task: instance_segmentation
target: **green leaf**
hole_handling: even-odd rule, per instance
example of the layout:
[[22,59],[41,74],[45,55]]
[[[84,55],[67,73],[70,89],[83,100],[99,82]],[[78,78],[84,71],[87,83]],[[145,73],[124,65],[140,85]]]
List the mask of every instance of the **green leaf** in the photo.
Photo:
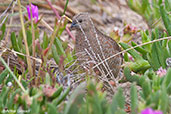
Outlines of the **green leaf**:
[[165,6],[168,12],[171,11],[171,0],[165,0]]
[[120,109],[122,110],[118,110],[114,113],[117,114],[125,114],[127,113],[123,110],[125,109]]
[[156,109],[160,103],[160,92],[158,90],[157,92],[153,92],[150,97],[150,103],[155,105],[154,106]]
[[11,40],[12,46],[15,51],[20,52],[19,50],[20,50],[18,46],[17,40],[16,37],[15,32],[12,32],[11,35]]
[[0,83],[1,85],[3,81],[8,74],[9,73],[7,69],[5,69],[0,75]]
[[125,99],[123,95],[123,90],[120,88],[118,88],[118,91],[115,95],[112,100],[112,103],[109,108],[108,113],[113,114],[114,114],[119,110],[124,109],[125,103]]
[[67,89],[68,90],[65,90],[63,94],[59,94],[61,95],[57,98],[53,100],[53,104],[56,106],[60,104],[66,97],[68,94],[70,90],[69,86]]
[[64,53],[66,53],[66,64],[72,62],[73,60],[73,56],[71,52],[71,50],[68,50]]
[[31,31],[27,30],[26,32],[27,38],[28,47],[30,47],[32,44],[32,35]]
[[4,37],[6,28],[6,24],[5,23],[1,26],[0,30],[2,31],[0,35],[0,42]]
[[[149,42],[150,40],[150,39],[146,33],[145,32],[141,32],[142,42],[143,43]],[[146,49],[149,53],[151,49],[151,44],[148,44],[141,47],[145,48],[145,51]]]
[[124,109],[125,103],[125,99],[123,95],[123,91],[120,87],[118,90],[118,94],[117,92],[116,97],[118,101],[118,106],[122,109]]
[[171,86],[171,69],[170,67],[167,71],[167,73],[164,79],[163,83],[164,85],[163,86],[168,89],[167,90],[169,92],[171,92],[171,90],[168,90],[171,89],[171,87],[168,86]]
[[18,45],[20,49],[24,47],[23,44],[23,42],[22,35],[19,35],[17,39],[18,39]]
[[2,97],[4,106],[8,105],[7,104],[8,98],[8,94],[10,90],[8,87],[4,92],[4,93]]
[[60,57],[57,52],[55,45],[52,45],[52,54],[54,59],[57,65],[58,64],[59,64]]
[[169,40],[168,43],[168,50],[170,54],[171,57],[171,40]]
[[37,100],[33,98],[30,110],[31,112],[29,113],[34,114],[38,114],[40,110],[40,106],[37,101]]
[[[128,53],[132,55],[130,56],[134,56],[132,57],[137,60],[144,59],[133,49],[131,50],[129,50]],[[128,44],[124,43],[120,43],[120,44],[122,47],[122,48],[126,50],[127,49],[131,48]]]
[[62,45],[61,41],[57,38],[55,38],[54,44],[55,44],[57,51],[58,54],[60,55],[64,55],[65,57],[65,53],[63,48]]
[[139,86],[140,84],[140,76],[132,75],[134,76],[131,75],[130,70],[128,67],[125,67],[124,70],[124,76],[127,78],[125,79],[131,82],[136,82]]
[[8,77],[6,81],[5,79],[5,84],[9,83],[7,82],[12,82],[13,81],[13,77],[10,73]]
[[4,97],[5,98],[6,95],[7,97],[8,89],[5,85],[2,89],[2,90],[0,94],[0,107],[2,110],[5,106],[4,101],[5,103],[4,99],[5,101]]
[[[159,62],[163,68],[166,68],[166,61],[165,63],[166,60],[169,56],[169,52],[167,50],[166,46],[164,47],[160,44],[162,44],[162,41],[158,41],[158,42],[153,43],[153,45],[156,45],[156,50],[150,50],[152,51],[156,51],[157,55],[158,53],[158,58]],[[156,39],[159,39],[159,30],[157,29],[155,29],[155,33]]]
[[163,5],[160,6],[160,11],[162,19],[166,29],[167,29],[167,31],[169,35],[170,37],[171,35],[171,20],[169,18],[169,14],[168,16],[166,11],[167,10],[165,10]]
[[58,114],[56,106],[50,103],[46,104],[48,105],[48,114]]
[[[149,52],[141,47],[138,47],[134,49],[144,55],[148,53]],[[137,46],[138,45],[134,42],[131,42],[131,43],[133,47]]]
[[142,0],[142,9],[141,7],[142,13],[145,13],[146,10],[149,5],[149,4],[148,0]]
[[66,0],[66,3],[64,8],[63,15],[65,15],[65,12],[67,8],[69,0]]
[[162,0],[158,0],[158,5],[161,5],[162,4]]
[[85,91],[86,83],[81,83],[74,91],[71,96],[67,104],[65,109],[64,114],[77,114],[79,110],[79,108],[83,101],[83,96],[85,95]]
[[102,98],[101,100],[99,94],[98,96],[98,91],[96,90],[96,86],[93,82],[88,79],[87,90],[88,90],[87,94],[88,92],[87,101],[88,113],[101,114],[103,113],[102,102]]
[[163,87],[161,93],[161,102],[162,100],[160,107],[161,105],[161,109],[163,113],[164,114],[166,114],[168,108],[170,108],[169,105],[168,98],[169,100],[168,94],[167,96],[166,88]]
[[54,93],[51,97],[53,99],[57,98],[61,93],[63,89],[63,86],[60,86]]
[[137,114],[138,104],[138,99],[137,90],[135,84],[132,84],[131,87],[130,96],[131,94],[130,98],[131,96],[131,114]]
[[[164,55],[168,52],[163,53],[164,51],[159,42],[156,42],[152,45],[156,45],[156,49],[158,57],[159,62],[162,67],[165,68],[166,68],[166,62],[165,64],[166,59],[164,57],[168,55]],[[153,51],[153,50],[152,49],[152,51]]]
[[11,97],[10,97],[7,105],[8,109],[11,109],[14,104],[15,106],[14,102],[14,98],[17,93],[21,92],[22,91],[18,88],[19,89],[15,90],[16,91],[10,94],[12,94]]
[[50,85],[51,85],[51,79],[49,73],[46,73],[45,80],[45,84]]
[[147,100],[149,97],[152,91],[151,86],[149,80],[145,80],[143,84],[142,85],[143,94],[145,99]]
[[42,48],[45,49],[48,47],[49,42],[48,37],[46,33],[47,32],[44,32],[43,39]]
[[147,70],[147,69],[151,67],[149,63],[147,63],[149,62],[143,59],[139,60],[135,60],[135,62],[128,62],[127,66],[133,71],[136,72],[141,72],[142,71],[143,72]]
[[[26,89],[28,87],[29,83],[30,82],[22,79],[21,82],[24,88]],[[33,78],[35,78],[34,76]]]
[[128,55],[128,53],[124,53],[124,61],[128,62],[129,60],[130,62]]
[[157,50],[156,43],[153,43],[152,46],[151,53],[148,54],[147,57],[150,63],[150,64],[155,71],[159,70],[157,69],[160,68],[161,64],[160,64],[158,56],[162,56],[157,54]]

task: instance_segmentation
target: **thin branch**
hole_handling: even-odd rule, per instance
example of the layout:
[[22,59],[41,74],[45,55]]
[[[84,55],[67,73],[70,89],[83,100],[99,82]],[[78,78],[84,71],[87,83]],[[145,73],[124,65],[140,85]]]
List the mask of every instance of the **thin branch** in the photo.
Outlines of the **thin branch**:
[[[29,5],[30,9],[29,7],[30,11],[31,17],[31,22],[32,36],[32,47],[33,57],[35,57],[35,31],[33,21],[33,17],[32,16],[33,14],[32,13],[31,0],[29,0]],[[35,76],[35,72],[36,68],[35,64],[35,60],[33,60],[33,76]],[[33,84],[35,80],[33,78]]]
[[30,56],[27,55],[16,51],[12,50],[8,48],[0,47],[4,50],[7,50],[13,52],[15,54],[21,55],[29,58],[35,60],[40,63],[42,63],[41,59]]
[[93,70],[95,68],[104,62],[105,62],[110,59],[116,56],[126,52],[128,51],[136,48],[139,47],[149,44],[160,41],[164,40],[171,39],[171,35],[170,37],[166,37],[158,39],[148,42],[135,46],[122,51],[115,54],[111,56],[100,62],[94,66],[93,65]]
[[0,55],[0,60],[4,65],[9,72],[17,83],[24,93],[25,91],[26,93],[26,91],[23,86],[19,81],[11,70],[8,66],[7,64],[1,56]]
[[8,6],[6,10],[0,15],[0,19],[4,16],[12,5],[14,1],[15,0],[12,0],[10,4]]
[[[51,8],[55,14],[58,20],[59,19],[61,18],[59,14],[56,10],[52,5],[50,1],[48,0],[46,0],[46,1]],[[68,27],[65,28],[70,37],[75,41],[75,38],[70,31]]]
[[[18,0],[19,11],[21,24],[22,28],[22,30],[24,41],[25,46],[26,50],[26,55],[30,56],[29,51],[28,45],[27,42],[27,38],[25,29],[24,24],[23,16],[22,13],[21,4],[20,0]],[[26,57],[27,59],[28,68],[30,76],[32,76],[33,75],[32,70],[31,61],[29,57]]]

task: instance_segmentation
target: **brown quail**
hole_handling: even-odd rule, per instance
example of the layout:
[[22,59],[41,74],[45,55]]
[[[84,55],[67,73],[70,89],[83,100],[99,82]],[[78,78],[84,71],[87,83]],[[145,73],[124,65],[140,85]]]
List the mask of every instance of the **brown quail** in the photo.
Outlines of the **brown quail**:
[[[73,21],[71,27],[71,29],[75,29],[76,31],[76,43],[75,45],[76,55],[81,66],[86,66],[88,63],[91,67],[92,63],[94,65],[96,65],[107,58],[121,51],[121,50],[117,43],[111,38],[105,35],[96,28],[93,23],[91,19],[88,14],[89,13],[81,13],[73,17]],[[117,77],[121,67],[122,59],[121,55],[118,55],[110,59],[96,67],[94,69],[99,75],[107,77],[108,82],[116,78]]]

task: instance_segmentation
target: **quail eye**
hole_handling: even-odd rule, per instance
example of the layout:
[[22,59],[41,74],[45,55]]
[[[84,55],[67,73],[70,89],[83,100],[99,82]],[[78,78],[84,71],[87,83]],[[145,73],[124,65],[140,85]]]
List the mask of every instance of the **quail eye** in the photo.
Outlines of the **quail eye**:
[[78,22],[81,23],[82,23],[82,19],[79,19]]

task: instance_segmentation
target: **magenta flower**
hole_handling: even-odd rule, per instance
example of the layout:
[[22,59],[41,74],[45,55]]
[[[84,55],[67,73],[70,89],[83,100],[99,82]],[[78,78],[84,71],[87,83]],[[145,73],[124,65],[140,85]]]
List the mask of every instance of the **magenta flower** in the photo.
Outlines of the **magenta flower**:
[[129,59],[132,61],[134,61],[134,58],[131,56],[129,56]]
[[[33,19],[34,17],[36,24],[38,20],[38,7],[32,4],[31,3],[32,15]],[[27,9],[28,15],[29,20],[31,20],[31,14],[30,9],[30,5],[27,5]]]
[[156,111],[151,108],[147,108],[143,110],[142,109],[141,114],[163,114],[162,111]]
[[166,75],[167,72],[166,69],[161,68],[163,67],[160,67],[157,72],[157,75],[161,77],[165,75]]

